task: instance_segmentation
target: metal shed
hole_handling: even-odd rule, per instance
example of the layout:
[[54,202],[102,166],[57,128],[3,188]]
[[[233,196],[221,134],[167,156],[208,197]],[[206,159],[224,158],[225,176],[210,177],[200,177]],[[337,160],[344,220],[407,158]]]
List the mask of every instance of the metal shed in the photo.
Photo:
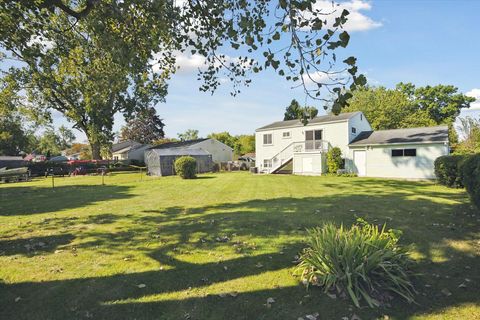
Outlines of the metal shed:
[[152,148],[145,151],[145,163],[147,167],[147,171],[149,175],[167,176],[171,175],[175,175],[174,163],[176,159],[182,156],[190,156],[196,159],[197,165],[197,173],[211,172],[213,167],[212,155],[209,153],[201,149],[192,149],[176,148],[158,149]]

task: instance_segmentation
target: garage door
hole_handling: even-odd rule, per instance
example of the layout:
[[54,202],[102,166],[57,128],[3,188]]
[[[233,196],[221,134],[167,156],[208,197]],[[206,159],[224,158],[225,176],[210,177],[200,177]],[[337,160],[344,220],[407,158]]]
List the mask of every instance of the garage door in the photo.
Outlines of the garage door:
[[365,176],[366,172],[366,151],[354,151],[354,163],[358,176]]

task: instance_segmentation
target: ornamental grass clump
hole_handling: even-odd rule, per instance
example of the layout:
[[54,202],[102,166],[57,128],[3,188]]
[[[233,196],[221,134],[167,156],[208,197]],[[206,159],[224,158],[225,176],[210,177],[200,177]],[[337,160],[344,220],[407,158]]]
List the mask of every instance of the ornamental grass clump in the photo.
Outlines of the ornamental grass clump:
[[360,307],[363,301],[371,307],[377,307],[392,298],[392,294],[396,294],[409,302],[413,302],[415,291],[411,278],[412,274],[409,268],[411,261],[408,256],[406,249],[398,245],[400,231],[394,230],[386,230],[384,225],[380,228],[375,225],[368,224],[363,220],[358,220],[356,224],[349,228],[328,223],[323,226],[307,230],[309,247],[304,250],[299,259],[299,263],[295,270],[295,274],[300,275],[303,281],[307,286],[311,285],[320,286],[327,293],[335,292],[341,296],[349,297],[356,306]]

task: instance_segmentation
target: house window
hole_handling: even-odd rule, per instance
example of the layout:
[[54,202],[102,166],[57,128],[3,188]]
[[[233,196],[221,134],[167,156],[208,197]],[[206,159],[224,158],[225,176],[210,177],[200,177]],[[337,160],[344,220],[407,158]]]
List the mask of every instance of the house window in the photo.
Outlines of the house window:
[[354,127],[352,127],[351,130],[352,133],[355,134],[356,134],[356,128]]
[[363,121],[363,114],[361,114],[360,117],[361,121]]
[[416,149],[404,149],[404,156],[406,156],[415,157],[416,155]]
[[272,134],[264,134],[263,137],[263,144],[265,145],[269,145],[273,143],[272,136]]
[[263,164],[264,168],[270,168],[272,167],[272,163],[270,159],[264,159],[264,163]]
[[286,131],[282,133],[282,137],[286,139],[291,137],[291,133],[290,131]]
[[323,130],[308,130],[310,131],[305,131],[305,141],[306,139],[305,145],[305,149],[308,150],[313,150],[320,149],[322,144],[322,142]]
[[416,149],[392,149],[391,153],[392,157],[415,157],[416,155]]

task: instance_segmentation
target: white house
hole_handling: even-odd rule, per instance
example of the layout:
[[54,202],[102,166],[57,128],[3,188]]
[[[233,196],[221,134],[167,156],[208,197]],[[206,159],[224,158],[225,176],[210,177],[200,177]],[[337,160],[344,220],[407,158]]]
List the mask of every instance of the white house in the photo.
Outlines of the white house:
[[360,176],[423,179],[435,178],[434,171],[434,160],[440,156],[449,154],[448,133],[448,127],[444,126],[374,131],[361,111],[336,115],[328,115],[316,117],[304,125],[300,120],[294,120],[275,122],[256,130],[256,162],[260,172],[271,173],[290,171],[295,174],[314,175],[320,175],[327,172],[326,159],[326,153],[333,147],[340,147],[345,163],[345,171],[356,173]]
[[152,146],[147,144],[142,144],[137,142],[126,140],[128,141],[123,141],[112,145],[111,150],[113,160],[135,160],[143,162],[144,160],[144,151]]

